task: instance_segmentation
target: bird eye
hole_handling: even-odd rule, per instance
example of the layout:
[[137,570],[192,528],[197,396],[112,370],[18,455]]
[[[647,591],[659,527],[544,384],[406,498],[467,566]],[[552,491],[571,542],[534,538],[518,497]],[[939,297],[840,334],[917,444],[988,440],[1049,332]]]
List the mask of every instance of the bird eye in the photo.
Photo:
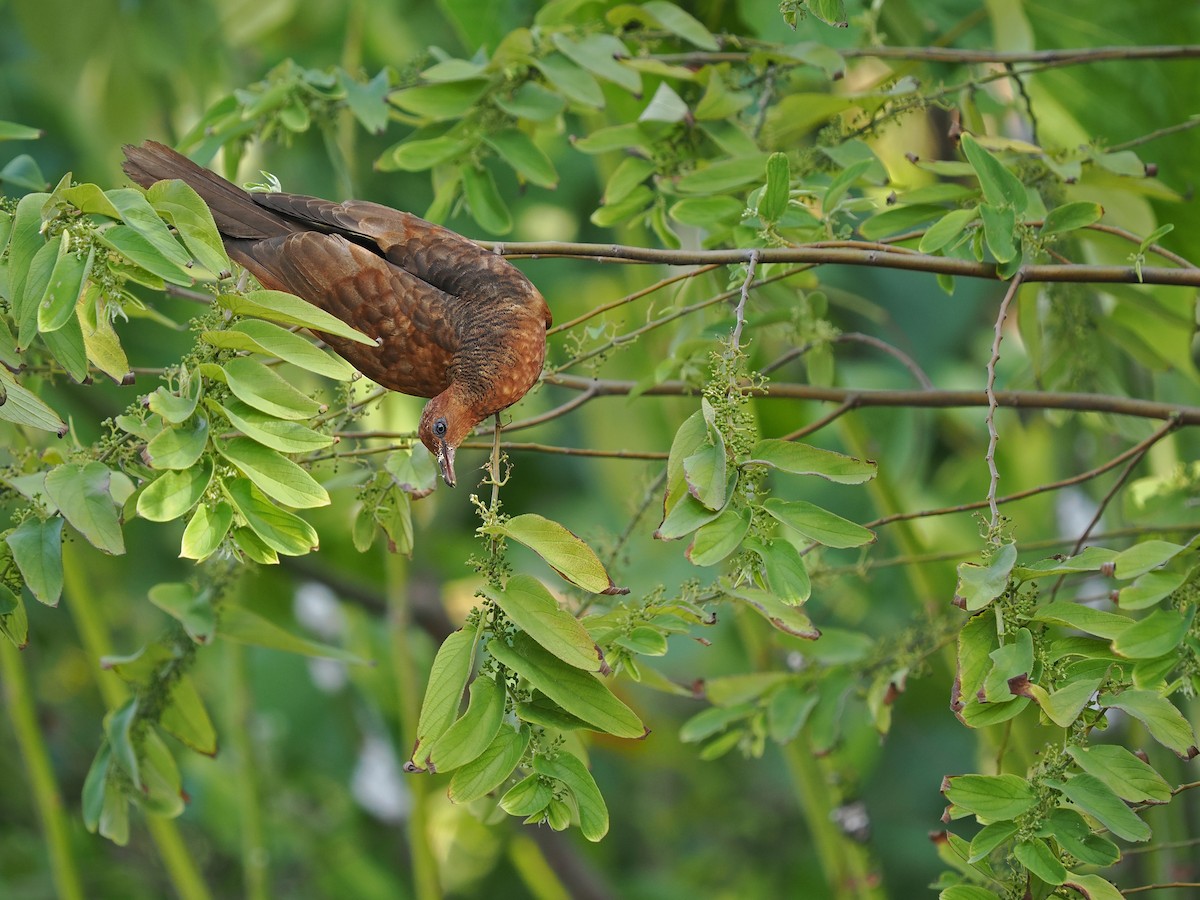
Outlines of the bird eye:
[[447,432],[447,424],[445,418],[440,418],[435,421],[433,428],[434,434],[438,437],[444,437]]

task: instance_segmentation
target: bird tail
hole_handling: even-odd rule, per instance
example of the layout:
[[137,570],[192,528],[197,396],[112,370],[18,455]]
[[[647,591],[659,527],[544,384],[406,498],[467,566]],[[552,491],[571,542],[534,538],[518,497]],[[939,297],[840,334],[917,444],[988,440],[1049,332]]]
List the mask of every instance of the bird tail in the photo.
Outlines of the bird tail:
[[257,204],[251,194],[161,143],[147,140],[142,146],[127,145],[123,148],[126,159],[122,168],[133,181],[145,188],[160,180],[179,179],[189,185],[209,207],[218,230],[227,239],[260,239],[278,236],[294,231],[295,227],[288,219]]

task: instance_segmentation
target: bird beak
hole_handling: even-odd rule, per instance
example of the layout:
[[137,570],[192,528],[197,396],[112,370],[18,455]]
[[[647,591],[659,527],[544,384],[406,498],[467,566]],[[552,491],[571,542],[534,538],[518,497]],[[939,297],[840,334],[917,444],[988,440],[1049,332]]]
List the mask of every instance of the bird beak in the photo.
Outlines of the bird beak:
[[445,441],[438,441],[437,461],[444,481],[450,487],[454,487],[456,483],[454,464],[455,449],[447,444]]

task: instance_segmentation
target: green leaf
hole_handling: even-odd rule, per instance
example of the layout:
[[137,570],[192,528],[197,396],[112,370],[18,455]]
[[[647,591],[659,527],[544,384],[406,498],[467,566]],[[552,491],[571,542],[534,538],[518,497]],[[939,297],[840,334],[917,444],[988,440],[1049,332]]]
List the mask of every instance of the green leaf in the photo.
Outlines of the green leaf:
[[15,594],[5,584],[0,584],[0,632],[17,649],[24,649],[28,642],[28,617],[23,599],[19,594]]
[[775,539],[762,542],[748,538],[743,545],[758,555],[762,562],[766,581],[773,595],[787,605],[798,606],[807,601],[811,593],[811,582],[802,558],[792,544],[782,539]]
[[1135,659],[1155,659],[1164,656],[1177,648],[1188,633],[1196,612],[1195,606],[1189,606],[1182,616],[1178,610],[1161,609],[1153,612],[1145,618],[1132,624],[1118,635],[1112,644],[1113,650],[1124,657]]
[[965,156],[975,171],[988,204],[998,209],[1006,207],[1019,214],[1025,210],[1028,203],[1028,198],[1024,186],[1018,178],[994,156],[982,146],[969,134],[962,134],[961,145]]
[[391,92],[387,96],[388,101],[401,109],[428,120],[441,121],[459,118],[469,111],[486,92],[490,84],[488,80],[483,78],[449,82],[443,82],[413,87]]
[[34,128],[16,123],[7,121],[0,121],[0,141],[17,140],[34,140],[39,138],[45,133],[40,129]]
[[222,605],[220,619],[217,626],[217,632],[221,637],[239,643],[279,650],[311,657],[331,659],[350,664],[367,665],[368,661],[349,651],[327,644],[310,640],[290,632],[260,615],[241,606],[226,603]]
[[709,432],[717,436],[717,442],[713,444],[705,444],[683,461],[683,473],[690,494],[709,510],[718,510],[724,507],[726,500],[726,450],[718,432]]
[[526,180],[541,187],[552,189],[558,185],[558,175],[550,159],[525,132],[514,128],[484,135],[484,141],[510,166]]
[[954,589],[954,601],[968,612],[977,612],[1001,595],[1008,586],[1008,579],[1016,562],[1016,545],[1012,540],[1003,545],[987,565],[979,565],[975,563],[959,563],[959,580]]
[[1013,678],[1030,673],[1034,660],[1034,648],[1032,635],[1028,628],[1020,628],[1010,641],[1000,646],[990,654],[993,664],[983,683],[984,698],[990,703],[1002,702],[1012,699],[1013,695],[1009,688],[1009,681]]
[[479,626],[459,629],[446,638],[437,652],[431,667],[417,724],[416,742],[411,759],[414,767],[419,770],[422,766],[417,762],[424,757],[423,747],[427,747],[443,735],[457,718],[460,704],[472,667],[479,634]]
[[107,306],[100,301],[100,288],[94,284],[89,284],[83,300],[77,308],[77,313],[87,360],[97,369],[110,377],[117,384],[126,385],[132,383],[134,377],[127,357],[107,311]]
[[752,703],[743,703],[734,706],[726,707],[711,707],[700,712],[688,719],[680,728],[679,739],[682,743],[695,743],[725,731],[729,726],[746,719],[755,713],[757,706]]
[[957,209],[947,213],[928,229],[921,239],[918,248],[922,253],[935,253],[953,243],[979,218],[980,211],[977,206],[963,209]]
[[1158,540],[1147,540],[1117,554],[1113,561],[1114,565],[1113,570],[1114,577],[1124,580],[1135,578],[1168,562],[1186,549],[1184,546],[1170,542]]
[[32,191],[45,191],[48,182],[34,158],[27,154],[21,154],[15,157],[0,170],[0,184],[6,183],[10,185]]
[[38,601],[52,607],[57,606],[63,587],[62,540],[63,519],[55,515],[44,520],[31,515],[6,537],[6,541],[26,586]]
[[978,209],[982,220],[985,240],[990,251],[998,263],[1009,263],[1019,256],[1015,235],[1016,219],[1014,210],[1008,207],[998,208],[985,203]]
[[480,676],[470,684],[468,707],[464,714],[449,726],[445,732],[430,744],[423,762],[430,772],[448,772],[474,760],[490,746],[500,729],[505,712],[506,690],[502,679]]
[[761,153],[713,162],[678,178],[673,186],[679,193],[704,195],[724,193],[760,179],[769,156]]
[[989,856],[992,852],[1013,837],[1019,830],[1018,824],[1010,820],[1004,820],[991,823],[983,827],[971,841],[969,863],[974,863]]
[[844,0],[808,0],[808,8],[815,16],[827,25],[838,27],[846,27],[847,22],[844,4]]
[[259,489],[246,479],[238,478],[224,483],[224,489],[234,507],[252,531],[264,544],[275,552],[290,556],[300,556],[316,550],[319,544],[317,532],[301,518],[272,504]]
[[491,172],[485,168],[472,165],[462,168],[463,188],[472,216],[481,227],[494,234],[507,234],[511,229],[513,224],[511,214],[500,194]]
[[730,593],[731,597],[745,603],[769,622],[772,626],[785,633],[808,640],[815,640],[821,636],[821,632],[813,624],[810,619],[795,606],[786,603],[768,591],[753,588],[741,587]]
[[790,196],[790,166],[787,155],[781,152],[776,152],[769,156],[766,167],[766,182],[758,201],[758,215],[765,222],[773,224],[777,222],[787,208]]
[[468,803],[483,797],[500,786],[514,771],[524,756],[530,740],[530,733],[527,728],[515,729],[504,725],[489,747],[471,762],[457,769],[451,779],[448,791],[450,799],[457,803]]
[[173,818],[181,815],[184,809],[184,796],[178,766],[156,729],[147,729],[143,734],[139,751],[139,758],[144,786],[138,802],[145,811],[167,818]]
[[337,72],[338,80],[345,94],[346,103],[353,115],[370,134],[381,134],[385,129],[389,119],[387,97],[391,87],[388,69],[384,68],[365,84],[340,69]]
[[151,602],[157,607],[180,622],[193,641],[202,644],[208,643],[217,627],[216,612],[213,606],[210,591],[197,592],[190,584],[177,583],[161,583],[150,588],[148,595]]
[[714,520],[699,528],[685,554],[691,564],[699,566],[711,566],[721,561],[738,548],[748,533],[751,523],[751,516],[748,510],[729,507],[722,512]]
[[533,62],[535,66],[555,89],[563,96],[569,100],[586,106],[599,108],[604,106],[603,92],[593,76],[560,53],[554,53]]
[[188,260],[181,250],[179,254],[185,256],[185,263],[180,263],[164,255],[161,249],[146,238],[144,234],[126,225],[117,225],[99,232],[97,236],[99,241],[135,265],[165,281],[178,285],[185,286],[193,284],[193,278],[185,266]]
[[669,211],[671,217],[683,224],[710,230],[717,224],[733,222],[740,218],[745,205],[733,198],[726,196],[686,198],[672,205]]
[[226,441],[218,440],[214,442],[216,449],[224,458],[235,466],[267,496],[290,507],[302,509],[328,505],[330,500],[327,492],[308,472],[276,451],[267,448],[248,438],[238,437]]
[[1103,681],[1103,677],[1093,677],[1069,682],[1050,693],[1034,684],[1027,685],[1027,695],[1036,701],[1048,718],[1061,728],[1068,728],[1073,724]]
[[228,418],[231,425],[256,442],[282,453],[306,453],[327,447],[334,442],[333,438],[313,430],[295,421],[284,420],[260,411],[236,400],[230,400],[223,404],[212,403],[212,407]]
[[1069,872],[1067,877],[1063,882],[1065,886],[1075,889],[1088,900],[1125,900],[1126,896],[1111,883],[1099,875],[1093,874],[1081,875]]
[[1121,853],[1118,847],[1106,838],[1093,832],[1093,828],[1081,814],[1072,809],[1060,807],[1051,811],[1043,826],[1038,832],[1039,837],[1051,837],[1066,851],[1085,863],[1102,866],[1112,865],[1120,859]]
[[657,122],[676,123],[685,120],[689,114],[689,106],[664,80],[658,86],[654,94],[638,117],[638,122]]
[[96,833],[100,823],[103,810],[106,803],[106,791],[112,751],[106,741],[102,741],[100,747],[89,768],[83,786],[81,800],[83,821],[89,833]]
[[597,129],[586,136],[575,141],[573,145],[575,149],[588,154],[598,154],[618,150],[633,151],[648,155],[652,142],[650,127],[631,122]]
[[504,589],[485,588],[486,595],[496,602],[513,623],[543,648],[570,665],[591,672],[608,671],[602,653],[579,620],[559,607],[557,600],[538,580],[526,575],[516,575],[509,579]]
[[[60,244],[52,241],[40,245],[28,265],[28,271],[23,294],[16,294],[14,290],[9,292],[13,295],[12,311],[17,325],[18,343],[22,349],[29,347],[37,333],[38,306],[48,286],[53,269],[57,261]],[[13,253],[17,248],[17,236],[13,235],[13,247],[10,251],[10,266]]]
[[309,340],[270,322],[248,319],[239,322],[227,331],[205,331],[200,336],[208,343],[219,348],[257,352],[269,357],[276,357],[311,372],[339,381],[350,381],[355,375],[355,369],[339,357],[333,356],[317,347]]
[[492,100],[503,111],[517,118],[540,122],[550,121],[561,113],[565,105],[564,99],[535,81],[527,81],[515,89],[511,95],[499,94],[493,95]]
[[1067,751],[1084,772],[1100,779],[1122,799],[1131,803],[1153,802],[1158,803],[1168,803],[1172,796],[1170,785],[1155,769],[1122,746],[1113,744],[1101,744],[1089,747],[1067,746]]
[[384,151],[375,163],[375,168],[382,172],[401,171],[415,172],[424,171],[456,159],[473,146],[472,140],[464,136],[455,134],[448,134],[432,138],[401,141]]
[[327,312],[300,298],[284,292],[271,290],[259,290],[241,294],[223,294],[217,297],[217,304],[236,315],[262,319],[288,326],[298,326],[307,328],[313,331],[345,338],[372,347],[377,346],[378,342]]
[[874,532],[806,501],[786,501],[771,497],[763,505],[763,509],[775,519],[812,541],[834,548],[850,548],[875,542]]
[[196,417],[188,425],[181,427],[167,427],[156,435],[147,445],[143,452],[143,460],[154,469],[180,470],[192,468],[207,446],[208,438],[208,422],[202,417]]
[[1014,850],[1015,857],[1023,866],[1047,884],[1056,885],[1062,884],[1067,876],[1067,871],[1058,857],[1045,841],[1034,837],[1018,842]]
[[638,157],[631,156],[625,158],[616,168],[606,184],[602,200],[605,205],[610,205],[618,203],[628,197],[630,193],[656,171],[655,165],[652,161]]
[[511,816],[524,817],[540,814],[550,802],[553,796],[549,781],[536,774],[531,774],[511,787],[498,801],[501,808]]
[[608,594],[628,593],[627,589],[619,588],[613,583],[596,554],[586,543],[560,524],[536,514],[525,514],[514,517],[496,525],[481,529],[484,533],[508,537],[530,548],[568,581],[593,593]]
[[874,461],[863,461],[832,451],[821,449],[807,444],[776,439],[762,439],[755,445],[748,460],[741,465],[766,465],[792,474],[813,475],[841,484],[861,484],[873,478],[877,472]]
[[4,399],[0,404],[0,420],[6,420],[17,424],[57,433],[61,437],[67,433],[68,427],[49,406],[44,403],[38,396],[18,383],[1,364],[0,366],[0,394]]
[[112,754],[113,761],[122,769],[136,788],[141,788],[140,768],[132,733],[137,714],[138,702],[137,698],[129,698],[118,708],[110,711],[104,718],[105,735]]
[[70,250],[70,234],[65,228],[61,235],[58,255],[44,293],[38,305],[37,324],[39,332],[45,333],[57,331],[74,318],[77,304],[82,292],[85,279],[90,271],[94,256],[94,248],[83,256]]
[[819,695],[815,691],[792,682],[773,693],[770,697],[767,707],[767,718],[768,734],[775,743],[785,744],[794,740],[809,718],[819,699]]
[[591,674],[563,663],[522,632],[512,636],[511,646],[498,639],[490,641],[487,649],[497,661],[518,674],[565,710],[586,721],[596,729],[619,737],[640,738],[647,732],[637,715],[611,692],[606,685]]
[[146,192],[146,199],[158,215],[174,226],[189,253],[203,268],[216,275],[232,269],[209,208],[192,187],[179,180],[164,180],[155,183]]
[[1046,215],[1040,232],[1043,237],[1060,234],[1086,227],[1100,220],[1104,212],[1103,207],[1096,203],[1090,202],[1072,202],[1056,207]]
[[270,415],[287,420],[298,420],[310,418],[323,410],[323,406],[298,390],[275,372],[260,362],[246,357],[239,357],[226,361],[221,367],[230,389],[237,398],[252,407]]
[[1014,577],[1023,582],[1037,578],[1093,572],[1098,572],[1107,564],[1115,560],[1117,552],[1105,548],[1089,547],[1076,556],[1068,558],[1054,557],[1014,568]]
[[1054,601],[1038,608],[1032,618],[1036,621],[1048,622],[1072,628],[1109,639],[1115,639],[1131,625],[1131,620],[1124,616],[1067,601]]
[[1117,603],[1120,608],[1126,610],[1138,610],[1153,606],[1182,586],[1191,576],[1193,569],[1191,564],[1183,567],[1169,566],[1164,569],[1157,569],[1142,574],[1130,585],[1120,588],[1117,594]]
[[171,688],[170,697],[158,724],[166,731],[194,751],[210,756],[215,756],[218,748],[216,731],[192,679],[186,674],[181,674],[175,679]]
[[183,470],[165,472],[148,485],[137,497],[137,514],[148,521],[161,522],[171,521],[184,515],[199,502],[211,483],[214,467],[211,459],[206,459],[203,464]]
[[648,14],[664,29],[705,50],[715,51],[720,48],[714,37],[702,23],[685,10],[673,3],[662,0],[650,0],[640,6]]
[[195,410],[201,394],[203,383],[201,378],[193,372],[189,372],[178,394],[172,393],[164,387],[160,387],[150,394],[148,400],[149,409],[160,416],[168,423],[179,424],[191,417]]
[[1126,690],[1118,695],[1102,695],[1099,699],[1100,706],[1120,709],[1142,722],[1155,740],[1172,750],[1183,759],[1193,759],[1197,754],[1196,738],[1191,725],[1178,709],[1167,699],[1156,692],[1141,690]]
[[1114,792],[1099,779],[1089,774],[1076,774],[1063,781],[1046,780],[1045,784],[1058,790],[1082,811],[1098,820],[1115,835],[1129,841],[1144,841],[1150,838],[1151,830]]
[[617,58],[629,57],[629,50],[620,39],[611,34],[599,33],[588,34],[578,41],[572,39],[562,32],[552,34],[552,43],[567,58],[596,76],[616,84],[633,94],[641,95],[641,75],[635,70],[621,64]]
[[[36,322],[36,305],[41,295],[33,296],[25,288],[32,262],[35,256],[49,246],[41,234],[42,210],[49,196],[45,193],[30,193],[20,199],[13,216],[9,241],[7,269],[8,281],[8,296],[12,305],[13,314],[19,325],[27,321]],[[26,327],[20,327],[22,348],[28,346]]]
[[199,561],[205,559],[217,550],[227,534],[232,523],[233,509],[229,503],[221,501],[214,506],[202,505],[198,507],[184,530],[181,543],[180,557]]
[[666,654],[668,648],[665,636],[653,628],[646,626],[638,626],[628,633],[614,639],[613,644],[628,650],[635,654],[651,656],[662,656]]
[[579,814],[581,832],[587,840],[595,842],[601,840],[609,829],[609,815],[606,805],[593,777],[583,762],[572,753],[561,751],[552,758],[545,756],[535,756],[533,762],[534,770],[543,775],[557,780],[566,786],[574,797]]
[[530,701],[517,703],[514,708],[517,717],[523,721],[560,731],[585,730],[593,730],[593,726],[581,719],[567,712],[540,693],[535,691]]
[[70,377],[77,383],[84,383],[88,378],[87,355],[81,327],[78,317],[73,314],[62,327],[52,332],[48,332],[41,335],[43,341],[54,357],[59,362]]
[[943,791],[949,802],[983,819],[992,820],[1014,819],[1030,809],[1036,804],[1037,798],[1028,781],[1015,775],[970,775],[952,776],[946,779],[946,786]]
[[45,492],[54,502],[68,522],[94,546],[109,554],[123,554],[125,550],[117,508],[109,491],[112,472],[101,463],[93,461],[86,464],[66,464],[58,466],[48,472],[45,481]]

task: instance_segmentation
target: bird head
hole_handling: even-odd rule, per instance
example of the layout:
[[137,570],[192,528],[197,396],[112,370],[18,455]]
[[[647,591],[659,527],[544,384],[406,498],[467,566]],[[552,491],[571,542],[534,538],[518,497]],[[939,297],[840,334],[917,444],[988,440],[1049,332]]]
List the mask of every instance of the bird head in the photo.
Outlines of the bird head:
[[423,410],[419,424],[418,435],[425,446],[437,460],[443,479],[449,487],[455,486],[454,456],[457,448],[482,418],[473,412],[470,406],[452,386],[431,399]]

